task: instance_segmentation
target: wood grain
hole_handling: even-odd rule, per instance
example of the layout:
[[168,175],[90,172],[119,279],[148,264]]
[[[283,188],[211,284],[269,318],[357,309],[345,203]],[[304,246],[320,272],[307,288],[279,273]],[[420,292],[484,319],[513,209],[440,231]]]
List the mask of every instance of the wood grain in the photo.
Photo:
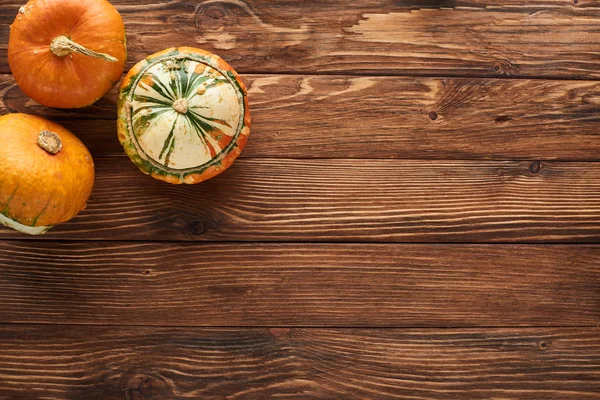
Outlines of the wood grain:
[[223,244],[73,243],[4,241],[0,246],[0,323],[43,323],[186,326],[330,326],[374,327],[406,326],[600,326],[600,245],[488,245],[256,244],[227,243]]
[[97,167],[97,184],[87,209],[72,222],[56,227],[46,236],[33,239],[1,227],[0,239],[0,399],[134,400],[291,398],[296,399],[600,399],[600,244],[600,233],[600,163],[599,117],[600,93],[600,8],[595,0],[506,0],[499,6],[483,0],[322,0],[111,0],[122,14],[128,30],[128,68],[151,53],[173,46],[197,46],[220,54],[246,77],[253,113],[253,134],[241,160],[221,176],[195,187],[172,186],[143,176],[123,154],[115,134],[115,89],[93,106],[79,110],[52,110],[32,102],[16,87],[7,62],[9,26],[24,0],[0,2],[0,113],[26,112],[50,117],[77,133],[93,152]]
[[[251,101],[253,122],[251,139],[242,157],[457,159],[533,159],[600,160],[600,136],[598,132],[600,97],[600,82],[449,78],[445,79],[431,78],[259,75],[246,75],[246,81]],[[0,113],[21,112],[37,114],[59,122],[78,134],[94,155],[124,154],[116,135],[116,88],[93,106],[79,110],[57,110],[41,106],[20,92],[11,75],[0,75]]]
[[[458,76],[528,76],[594,78],[600,77],[600,10],[594,0],[559,0],[535,1],[525,0],[504,2],[500,5],[490,5],[487,1],[375,0],[352,2],[337,0],[296,2],[283,0],[215,0],[203,1],[113,0],[126,25],[129,56],[128,67],[150,54],[168,47],[181,46],[201,47],[220,54],[241,72],[291,72],[400,74]],[[0,67],[0,72],[9,72],[6,54],[8,31],[22,1],[6,0],[0,7]]]
[[175,329],[132,327],[12,326],[2,326],[0,330],[0,393],[7,398],[91,400],[126,399],[252,399],[275,398],[316,399],[390,399],[394,398],[439,399],[525,398],[530,399],[600,399],[600,329],[580,329],[399,330],[335,329]]
[[[54,227],[43,239],[234,241],[468,242],[597,242],[600,238],[600,164],[568,162],[417,161],[381,160],[298,160],[266,159],[238,160],[232,168],[216,178],[195,186],[170,185],[142,175],[127,157],[96,157],[96,186],[86,210],[71,222]],[[0,232],[0,238],[32,239],[4,228]]]

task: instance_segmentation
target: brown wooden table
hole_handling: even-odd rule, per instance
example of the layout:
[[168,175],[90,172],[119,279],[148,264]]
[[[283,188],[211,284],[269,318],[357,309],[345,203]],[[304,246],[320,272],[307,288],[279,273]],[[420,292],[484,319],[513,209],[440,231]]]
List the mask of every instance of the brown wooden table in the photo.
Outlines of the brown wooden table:
[[597,0],[438,0],[232,0],[216,1],[112,0],[126,21],[130,66],[149,54],[170,46],[192,45],[218,53],[243,74],[249,88],[253,125],[248,147],[230,171],[194,187],[171,186],[142,175],[119,148],[115,127],[115,89],[93,106],[75,112],[41,107],[22,94],[11,77],[6,54],[9,26],[23,1],[1,0],[0,5],[0,112],[24,112],[47,116],[77,133],[93,152],[97,168],[96,187],[86,210],[71,222],[57,227],[44,237],[28,237],[0,228],[0,399],[391,399],[600,399],[600,5]]

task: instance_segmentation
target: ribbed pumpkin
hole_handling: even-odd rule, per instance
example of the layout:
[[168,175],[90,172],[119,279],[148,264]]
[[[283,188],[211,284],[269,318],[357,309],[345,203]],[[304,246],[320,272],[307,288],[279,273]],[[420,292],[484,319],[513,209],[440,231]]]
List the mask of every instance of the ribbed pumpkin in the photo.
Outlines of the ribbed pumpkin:
[[94,165],[91,155],[83,143],[72,133],[60,125],[40,117],[24,114],[8,114],[0,117],[0,196],[0,223],[24,233],[33,234],[42,234],[56,224],[70,220],[84,208],[93,188],[94,180]]
[[15,80],[23,92],[36,101],[49,107],[66,108],[77,108],[90,105],[100,98],[117,83],[123,72],[126,59],[125,34],[124,24],[118,11],[106,0],[30,0],[27,4],[21,7],[10,29],[8,52],[9,63]]
[[233,68],[218,56],[197,48],[182,47],[168,49],[150,56],[132,68],[121,83],[118,101],[118,131],[119,139],[129,157],[143,172],[161,180],[176,184],[183,183],[194,184],[210,178],[226,170],[240,154],[246,143],[250,130],[250,117],[245,86]]

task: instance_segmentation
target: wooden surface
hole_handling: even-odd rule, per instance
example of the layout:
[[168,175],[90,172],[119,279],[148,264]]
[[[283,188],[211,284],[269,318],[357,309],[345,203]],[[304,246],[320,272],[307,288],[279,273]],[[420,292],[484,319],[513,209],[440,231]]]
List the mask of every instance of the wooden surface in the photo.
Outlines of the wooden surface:
[[8,398],[79,399],[241,399],[287,398],[300,399],[328,398],[360,399],[371,398],[449,399],[514,398],[538,399],[561,398],[597,399],[600,357],[599,329],[538,328],[534,329],[400,329],[212,328],[204,329],[180,328],[51,326],[45,325],[16,325],[0,327],[0,391]]
[[0,282],[4,282],[0,297],[0,320],[13,323],[135,325],[208,326],[336,326],[341,327],[490,326],[595,326],[600,317],[600,245],[444,245],[332,244],[217,244],[167,243],[163,244],[108,242],[86,245],[79,242],[6,242],[0,244],[0,252],[8,257],[0,262]]
[[249,89],[253,125],[247,149],[228,172],[194,187],[172,186],[146,177],[125,157],[116,137],[116,88],[91,107],[78,110],[50,110],[28,99],[16,86],[6,59],[9,26],[22,2],[0,0],[0,113],[27,112],[59,121],[77,134],[91,150],[97,167],[96,185],[87,208],[71,222],[56,227],[43,237],[27,237],[2,227],[0,237],[0,399],[147,400],[186,399],[600,399],[600,7],[595,0],[507,0],[495,5],[485,1],[378,0],[345,1],[235,0],[112,0],[126,21],[130,67],[148,54],[171,46],[194,45],[220,54],[242,74]]
[[68,224],[58,225],[48,236],[28,237],[7,229],[0,230],[0,237],[49,240],[62,239],[184,241],[237,241],[448,242],[598,242],[600,238],[600,164],[572,162],[378,160],[356,160],[250,159],[238,160],[228,172],[198,186],[169,186],[144,175],[124,155],[116,157],[96,157],[96,186],[86,210]]
[[[495,6],[484,0],[363,0],[359,1],[319,0],[292,1],[288,0],[209,0],[205,1],[113,0],[121,12],[126,26],[130,67],[149,54],[171,46],[194,45],[219,52],[242,73],[330,73],[350,72],[355,74],[462,76],[523,76],[591,79],[600,77],[600,11],[595,0],[509,0]],[[0,30],[5,35],[22,2],[13,0],[3,0]],[[0,72],[10,72],[5,53],[0,58]]]
[[[600,83],[593,81],[564,81],[533,79],[514,80],[482,78],[438,78],[281,75],[244,75],[252,105],[252,137],[241,157],[340,158],[467,159],[600,161],[600,142],[597,138],[599,121]],[[76,132],[95,155],[122,155],[123,151],[114,132],[116,121],[116,88],[94,105],[82,110],[54,110],[41,106],[20,92],[11,75],[0,75],[0,112],[27,112],[47,116]]]

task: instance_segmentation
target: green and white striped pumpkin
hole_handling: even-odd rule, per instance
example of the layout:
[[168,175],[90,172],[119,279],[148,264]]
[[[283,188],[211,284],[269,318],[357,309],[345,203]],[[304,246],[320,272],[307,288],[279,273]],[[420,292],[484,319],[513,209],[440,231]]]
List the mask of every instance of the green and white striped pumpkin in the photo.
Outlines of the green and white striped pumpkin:
[[215,176],[229,167],[241,152],[249,136],[250,120],[246,90],[239,76],[227,63],[217,56],[200,49],[184,47],[168,49],[153,55],[134,66],[125,77],[119,89],[118,110],[118,127],[119,139],[129,157],[143,172],[171,183],[197,183]]

